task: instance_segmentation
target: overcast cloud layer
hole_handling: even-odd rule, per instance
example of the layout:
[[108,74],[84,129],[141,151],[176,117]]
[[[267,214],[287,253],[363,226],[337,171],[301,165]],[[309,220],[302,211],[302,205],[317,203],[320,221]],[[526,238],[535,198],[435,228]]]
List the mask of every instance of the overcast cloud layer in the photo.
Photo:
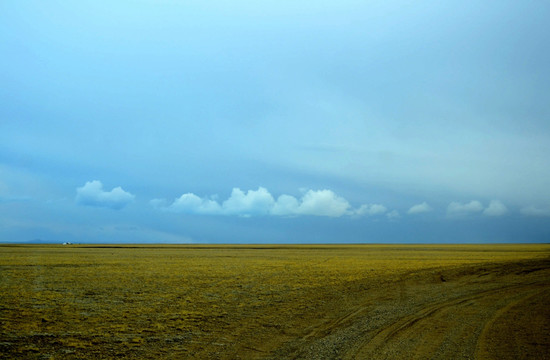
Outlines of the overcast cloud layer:
[[137,2],[80,1],[76,2],[13,1],[0,3],[0,242],[40,240],[66,242],[547,242],[550,238],[550,48],[546,45],[549,32],[550,4],[545,2],[409,1],[268,2],[222,1],[183,2],[146,0]]

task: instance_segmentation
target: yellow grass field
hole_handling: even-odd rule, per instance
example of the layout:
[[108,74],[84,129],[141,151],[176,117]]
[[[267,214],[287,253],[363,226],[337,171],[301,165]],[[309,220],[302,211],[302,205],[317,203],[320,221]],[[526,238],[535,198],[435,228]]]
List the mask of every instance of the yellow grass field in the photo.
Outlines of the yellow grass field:
[[143,359],[262,359],[364,359],[426,358],[445,359],[476,358],[513,359],[517,358],[550,359],[550,244],[534,245],[180,245],[144,246],[84,245],[0,245],[0,359],[97,359],[120,358]]

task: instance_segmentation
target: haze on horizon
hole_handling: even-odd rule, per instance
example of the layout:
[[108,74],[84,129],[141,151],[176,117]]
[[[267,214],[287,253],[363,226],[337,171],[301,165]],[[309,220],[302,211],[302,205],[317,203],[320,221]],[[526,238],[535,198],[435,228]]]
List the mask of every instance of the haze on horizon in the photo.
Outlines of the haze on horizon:
[[550,236],[550,49],[549,2],[407,1],[264,1],[136,1],[8,2],[0,3],[0,242],[24,242],[36,239],[55,242],[94,243],[394,243],[549,242]]

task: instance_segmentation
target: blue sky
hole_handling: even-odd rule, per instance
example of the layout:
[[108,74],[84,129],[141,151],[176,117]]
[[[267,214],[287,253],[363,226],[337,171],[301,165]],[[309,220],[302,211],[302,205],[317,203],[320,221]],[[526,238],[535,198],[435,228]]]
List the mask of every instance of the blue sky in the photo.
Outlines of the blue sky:
[[550,238],[550,25],[550,4],[544,2],[414,1],[133,1],[3,1],[0,5],[0,219],[0,242],[20,242],[39,239],[55,242],[192,242],[196,243],[329,242],[547,242]]

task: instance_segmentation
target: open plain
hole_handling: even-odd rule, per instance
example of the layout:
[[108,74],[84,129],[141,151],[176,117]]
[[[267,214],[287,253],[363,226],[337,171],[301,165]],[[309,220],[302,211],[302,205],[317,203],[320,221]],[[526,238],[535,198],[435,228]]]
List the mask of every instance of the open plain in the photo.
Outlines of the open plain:
[[550,266],[550,244],[532,245],[161,245],[116,246],[112,245],[0,245],[0,359],[106,359],[111,358],[154,359],[425,359],[550,359]]

